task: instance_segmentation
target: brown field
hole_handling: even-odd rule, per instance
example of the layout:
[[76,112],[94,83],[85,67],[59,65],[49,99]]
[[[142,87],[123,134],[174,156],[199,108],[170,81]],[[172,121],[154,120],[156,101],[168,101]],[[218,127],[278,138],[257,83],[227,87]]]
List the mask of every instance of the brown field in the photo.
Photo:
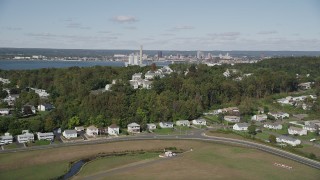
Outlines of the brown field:
[[[295,162],[252,149],[197,141],[182,141],[174,140],[168,141],[152,140],[146,141],[120,142],[92,145],[73,146],[42,150],[14,153],[0,154],[0,177],[14,179],[47,179],[56,177],[64,174],[67,170],[68,163],[73,161],[103,153],[144,150],[155,150],[162,149],[166,147],[173,147],[188,150],[192,147],[194,151],[168,161],[163,161],[138,168],[133,168],[120,173],[114,173],[102,178],[111,179],[163,179],[167,178],[174,179],[208,179],[217,178],[230,179],[236,177],[243,179],[251,179],[255,178],[264,179],[319,179],[320,175],[320,171]],[[276,162],[292,166],[294,170],[289,170],[277,167],[273,165]]]

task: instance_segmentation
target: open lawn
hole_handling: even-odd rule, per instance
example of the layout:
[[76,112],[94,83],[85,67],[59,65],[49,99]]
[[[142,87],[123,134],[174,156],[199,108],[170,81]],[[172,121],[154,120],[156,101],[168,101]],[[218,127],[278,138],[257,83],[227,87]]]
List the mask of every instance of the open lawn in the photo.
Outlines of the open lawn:
[[78,175],[79,176],[85,176],[97,173],[97,172],[102,171],[107,169],[111,169],[125,165],[131,163],[147,159],[159,158],[159,153],[145,153],[143,154],[135,154],[122,156],[118,156],[106,157],[99,158],[88,163],[82,168]]
[[[66,172],[69,163],[84,158],[94,156],[100,153],[105,153],[146,150],[158,150],[170,147],[174,147],[186,150],[193,149],[193,151],[166,161],[161,161],[145,166],[141,165],[128,168],[122,172],[121,170],[104,177],[106,179],[211,179],[215,178],[226,179],[232,179],[236,177],[240,179],[318,179],[320,176],[320,171],[287,159],[282,158],[253,149],[205,142],[172,140],[165,141],[161,140],[148,140],[146,141],[116,142],[101,144],[72,146],[42,150],[14,153],[0,154],[0,175],[1,179],[48,179],[60,176]],[[102,171],[134,162],[155,157],[152,153],[147,153],[135,156],[101,158],[87,164],[83,169],[78,176],[86,176],[98,171]],[[294,168],[291,170],[281,168],[274,165],[274,163],[283,163]]]
[[[124,166],[121,172],[121,167],[113,171],[106,167],[105,171],[100,172],[87,176],[82,176],[81,173],[74,179],[81,179],[85,177],[93,179],[233,179],[237,176],[237,179],[301,179],[318,179],[320,176],[320,172],[316,170],[286,159],[281,158],[252,149],[222,145],[203,143],[200,146],[194,147],[193,151],[181,155],[176,158],[164,161],[159,161],[155,163],[148,163],[130,167]],[[290,170],[280,167],[274,165],[274,163],[280,163],[292,167],[292,169]]]

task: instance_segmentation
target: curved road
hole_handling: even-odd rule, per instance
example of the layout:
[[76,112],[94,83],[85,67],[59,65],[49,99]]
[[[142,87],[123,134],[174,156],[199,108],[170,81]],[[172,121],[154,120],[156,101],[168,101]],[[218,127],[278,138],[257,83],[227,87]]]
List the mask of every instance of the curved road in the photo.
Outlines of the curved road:
[[129,136],[98,140],[78,142],[71,143],[55,144],[43,146],[37,146],[26,148],[13,149],[5,150],[0,151],[0,153],[9,153],[36,150],[54,148],[68,146],[84,145],[93,144],[99,144],[111,142],[125,141],[144,140],[195,140],[209,142],[214,142],[239,145],[257,149],[262,151],[282,157],[293,160],[300,163],[304,164],[317,169],[320,169],[320,162],[309,159],[283,150],[262,144],[257,143],[248,141],[228,138],[211,136],[206,136],[202,131],[198,131],[190,134],[178,135],[162,135],[148,134],[144,134],[133,136]]

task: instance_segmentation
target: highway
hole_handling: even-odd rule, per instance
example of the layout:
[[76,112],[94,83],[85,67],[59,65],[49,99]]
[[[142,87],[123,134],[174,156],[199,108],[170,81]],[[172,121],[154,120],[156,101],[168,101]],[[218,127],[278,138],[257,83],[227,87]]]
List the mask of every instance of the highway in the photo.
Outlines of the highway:
[[5,150],[0,150],[0,153],[13,153],[25,151],[37,150],[55,148],[69,146],[73,146],[94,144],[98,144],[114,142],[126,141],[149,140],[192,140],[217,143],[230,144],[236,145],[243,146],[256,149],[285,158],[290,159],[295,161],[309,166],[320,170],[320,162],[303,157],[283,150],[262,144],[259,143],[242,140],[221,137],[207,136],[203,131],[199,130],[188,134],[176,135],[164,135],[146,134],[142,134],[131,136],[125,136],[121,137],[111,138],[96,140],[86,141],[67,143],[46,145],[44,146],[36,146],[24,148],[11,149]]

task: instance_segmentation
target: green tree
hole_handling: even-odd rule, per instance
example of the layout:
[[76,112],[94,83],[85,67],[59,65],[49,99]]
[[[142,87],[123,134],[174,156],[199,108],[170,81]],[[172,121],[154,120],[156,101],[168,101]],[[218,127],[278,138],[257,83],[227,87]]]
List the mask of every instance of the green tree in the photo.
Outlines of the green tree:
[[254,125],[250,125],[248,128],[248,133],[254,135],[256,134],[256,126]]
[[268,139],[270,143],[276,143],[276,136],[271,134],[271,136],[270,134]]
[[68,128],[70,129],[74,127],[79,125],[80,123],[80,118],[78,116],[74,116],[68,120]]
[[47,132],[53,131],[54,127],[55,129],[55,124],[51,117],[49,117],[45,119],[44,126],[44,130]]

